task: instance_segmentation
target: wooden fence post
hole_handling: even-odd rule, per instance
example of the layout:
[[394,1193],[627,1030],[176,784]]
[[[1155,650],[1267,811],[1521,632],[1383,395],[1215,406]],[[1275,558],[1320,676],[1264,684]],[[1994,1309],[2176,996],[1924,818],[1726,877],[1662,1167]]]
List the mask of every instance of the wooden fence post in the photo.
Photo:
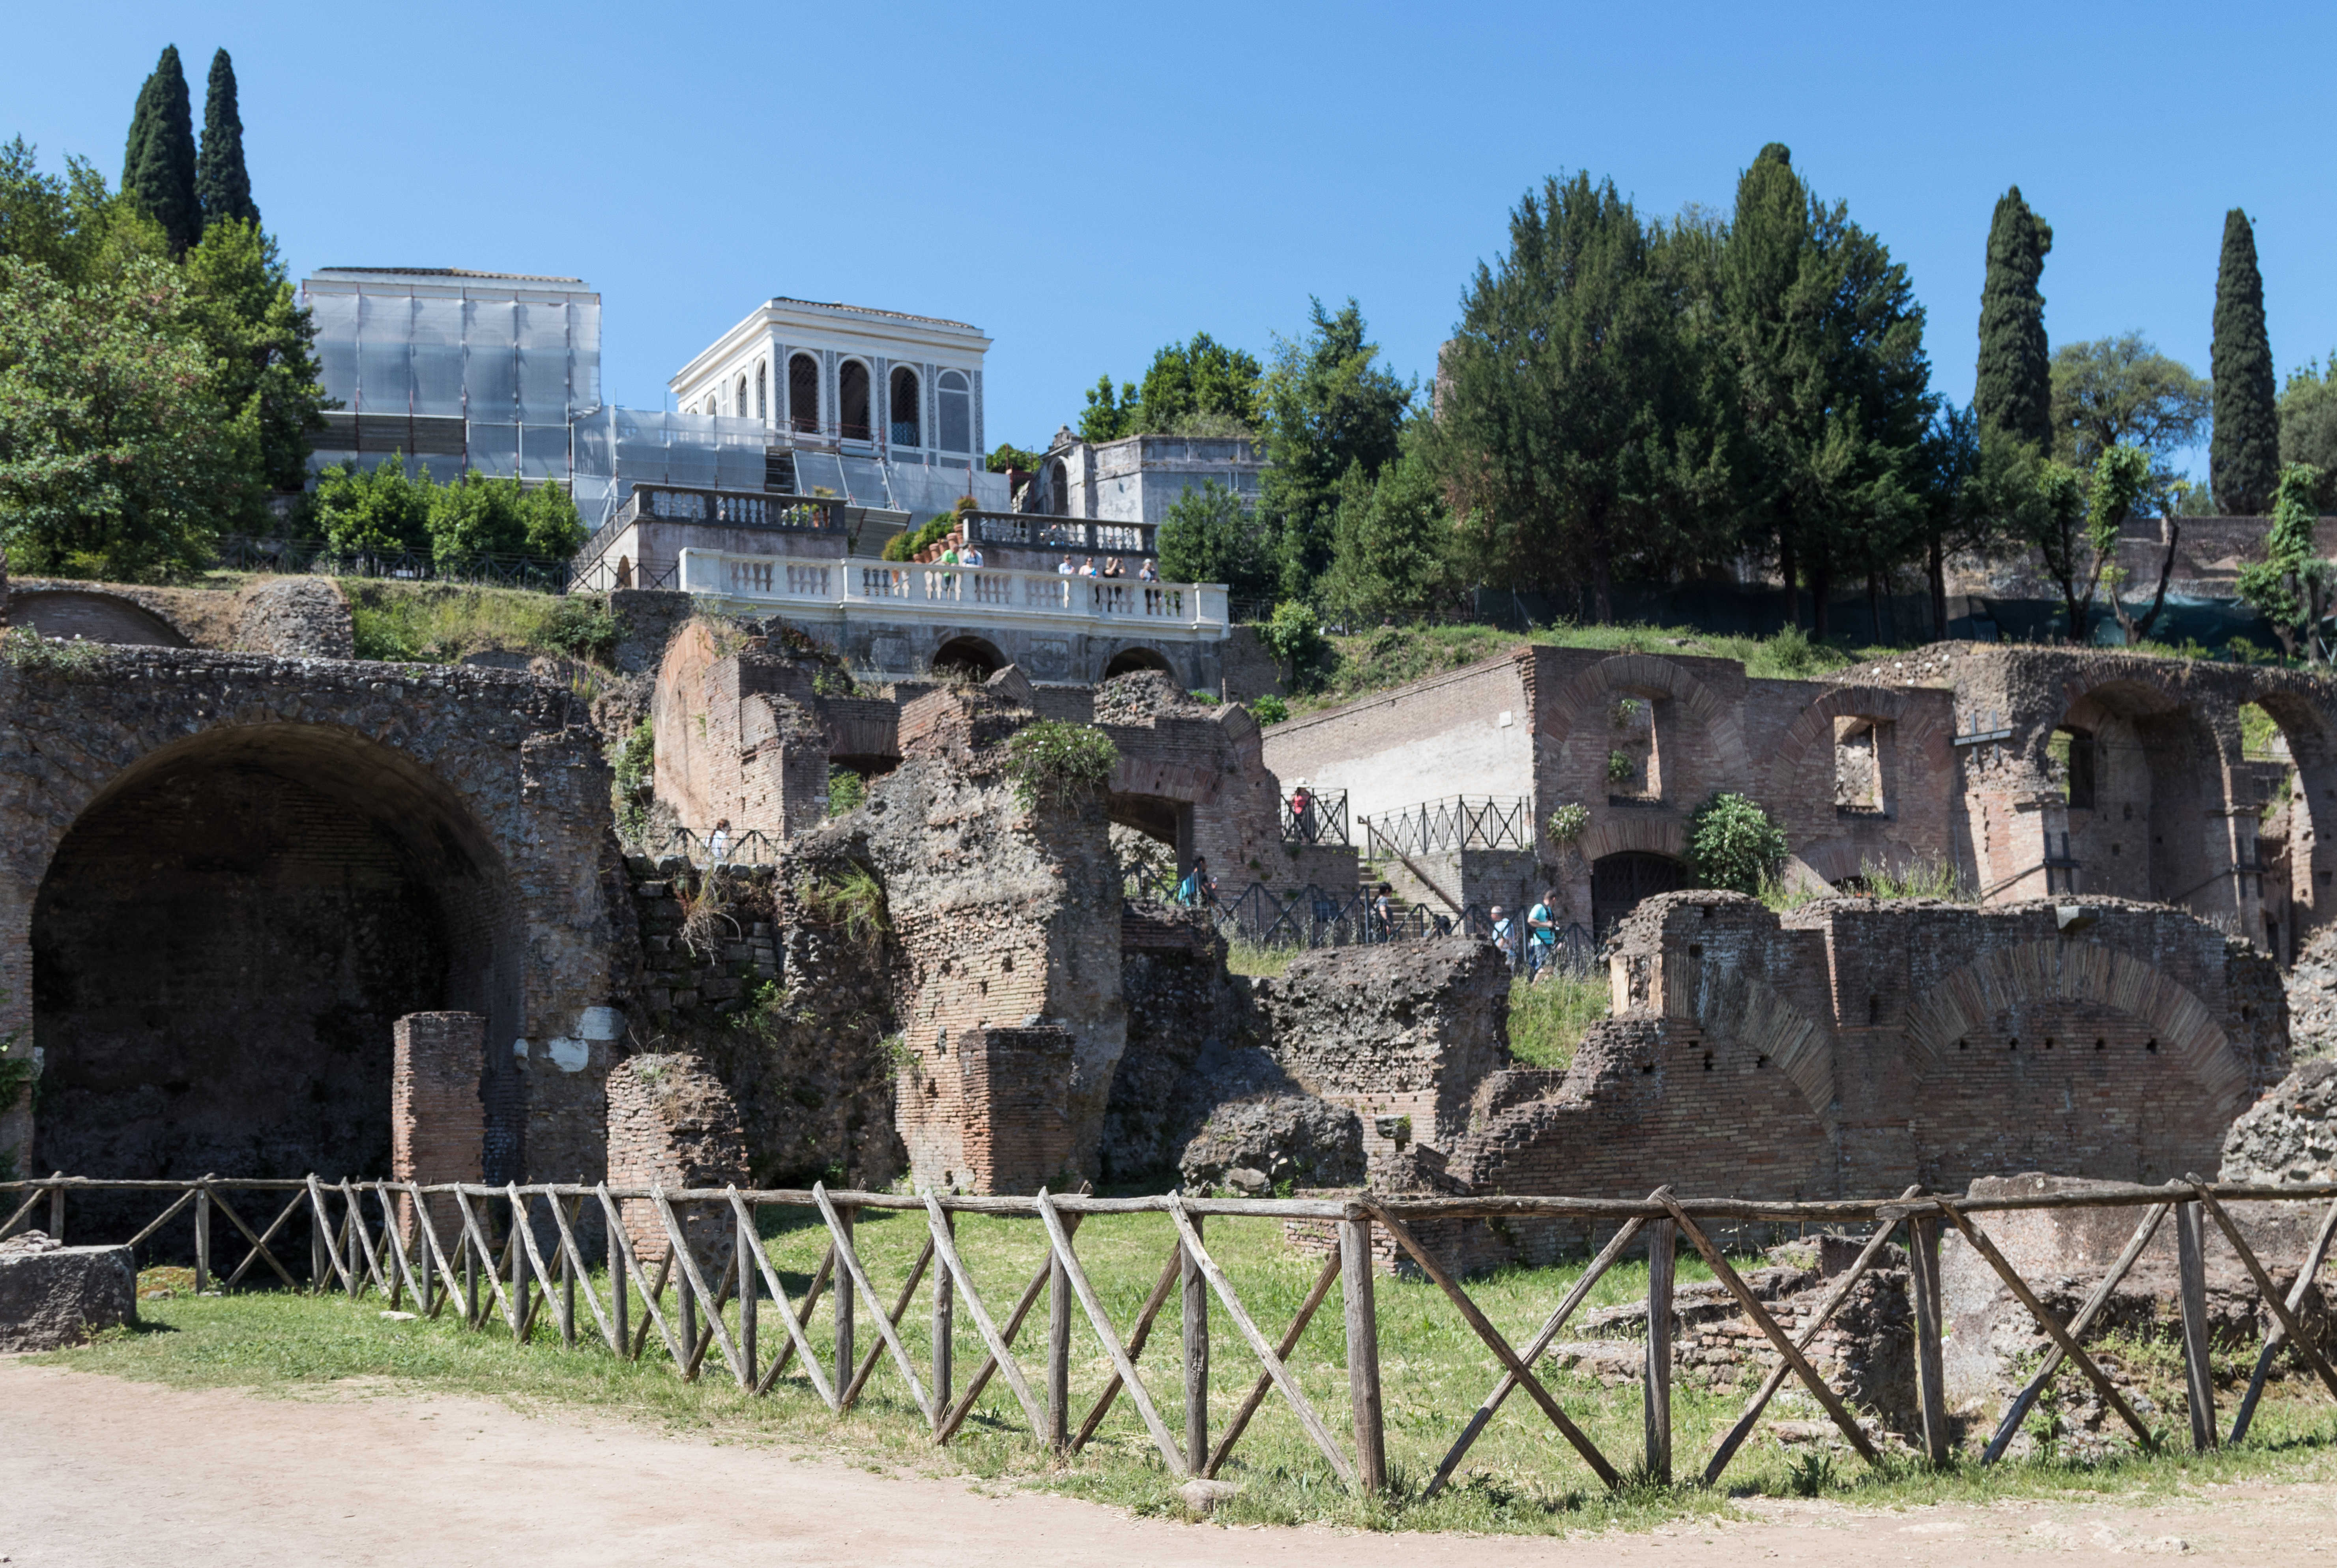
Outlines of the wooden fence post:
[[613,1318],[618,1351],[621,1357],[626,1357],[631,1348],[631,1286],[627,1276],[625,1247],[616,1236],[616,1224],[605,1224],[607,1239],[604,1246],[612,1296]]
[[[63,1243],[65,1239],[65,1191],[62,1185],[51,1187],[50,1200],[50,1219],[48,1233],[53,1241]],[[61,1180],[64,1173],[61,1169],[54,1173],[53,1180]]]
[[[310,1276],[313,1289],[320,1295],[326,1288],[328,1271],[325,1220],[313,1202],[308,1212],[310,1237]],[[313,1173],[309,1179],[313,1186],[315,1180]]]
[[[1208,1402],[1210,1368],[1208,1282],[1191,1251],[1179,1240],[1186,1452],[1188,1473],[1197,1477],[1205,1475],[1209,1457]],[[1197,1236],[1204,1234],[1205,1217],[1197,1214],[1190,1217]]]
[[1051,1250],[1049,1281],[1049,1329],[1047,1349],[1047,1446],[1059,1454],[1069,1449],[1069,1370],[1072,1303],[1068,1270],[1060,1254]]
[[198,1187],[194,1199],[194,1289],[199,1296],[208,1289],[210,1275],[210,1201],[208,1187]]
[[1648,1291],[1643,1373],[1644,1472],[1649,1481],[1668,1485],[1672,1478],[1670,1397],[1674,1356],[1672,1324],[1676,1259],[1676,1226],[1667,1219],[1648,1225]]
[[1353,1411],[1358,1485],[1367,1494],[1381,1494],[1387,1488],[1381,1373],[1377,1342],[1371,1219],[1366,1215],[1341,1220],[1339,1231],[1347,1361]]
[[[932,1379],[934,1387],[934,1408],[945,1416],[953,1404],[953,1279],[937,1257],[932,1309]],[[955,1216],[944,1210],[944,1229],[953,1237]]]
[[1949,1434],[1944,1387],[1943,1320],[1940,1278],[1939,1222],[1936,1219],[1912,1218],[1908,1220],[1916,1341],[1916,1372],[1925,1457],[1932,1465],[1945,1465],[1949,1456]]
[[[840,1247],[838,1260],[834,1272],[832,1293],[836,1316],[835,1328],[833,1387],[840,1393],[850,1385],[856,1367],[854,1328],[856,1291],[850,1269],[843,1265]],[[854,1235],[856,1208],[839,1206],[836,1213],[845,1245],[849,1245]]]
[[2194,1448],[2201,1453],[2217,1446],[2217,1430],[2214,1409],[2214,1388],[2209,1355],[2209,1327],[2206,1312],[2202,1205],[2195,1200],[2176,1206],[2178,1267],[2187,1400]]
[[758,1377],[758,1319],[761,1281],[754,1260],[758,1243],[755,1228],[750,1222],[751,1208],[740,1210],[736,1221],[736,1265],[739,1302],[739,1346],[741,1358],[745,1364],[745,1382],[750,1389]]
[[475,1330],[479,1326],[479,1298],[478,1278],[479,1258],[466,1228],[462,1240],[465,1326]]
[[510,1286],[516,1338],[523,1342],[533,1338],[530,1308],[530,1282],[525,1248],[520,1235],[521,1227],[527,1222],[520,1198],[510,1199],[510,1228],[507,1250],[510,1259]]

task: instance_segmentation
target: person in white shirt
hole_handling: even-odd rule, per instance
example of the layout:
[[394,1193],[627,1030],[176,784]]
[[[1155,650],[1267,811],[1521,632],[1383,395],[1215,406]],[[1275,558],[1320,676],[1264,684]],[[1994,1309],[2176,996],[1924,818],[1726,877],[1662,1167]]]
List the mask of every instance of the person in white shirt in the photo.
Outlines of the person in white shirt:
[[1057,569],[1059,574],[1065,575],[1074,575],[1074,569],[1071,557],[1067,554],[1061,560]]

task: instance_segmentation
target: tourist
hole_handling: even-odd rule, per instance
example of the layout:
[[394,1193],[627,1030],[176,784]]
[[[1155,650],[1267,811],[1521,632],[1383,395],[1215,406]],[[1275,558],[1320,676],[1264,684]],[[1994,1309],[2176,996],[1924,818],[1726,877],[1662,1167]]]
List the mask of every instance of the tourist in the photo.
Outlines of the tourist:
[[1067,554],[1061,560],[1057,569],[1059,575],[1074,575],[1074,567],[1071,557]]
[[1554,889],[1546,891],[1529,911],[1527,917],[1530,980],[1538,980],[1543,968],[1555,960],[1558,936],[1553,910],[1556,900]]
[[[938,564],[946,566],[959,564],[960,556],[952,540],[956,536],[953,535],[944,544]],[[946,593],[953,590],[955,583],[955,573],[944,573],[941,579],[942,591]]]
[[1521,956],[1517,950],[1515,923],[1502,906],[1496,905],[1490,909],[1491,940],[1502,953],[1513,971],[1518,965]]
[[717,866],[723,864],[730,838],[730,824],[726,818],[719,820],[709,833],[707,846],[710,863]]
[[1187,907],[1198,908],[1216,900],[1216,883],[1208,877],[1206,857],[1196,855],[1190,869],[1178,887],[1176,897],[1178,902]]
[[962,564],[970,568],[977,568],[985,564],[983,554],[975,544],[969,543],[960,554],[959,560]]
[[1316,826],[1313,815],[1314,801],[1305,779],[1302,778],[1295,781],[1289,803],[1293,828],[1299,841],[1311,844],[1316,841]]
[[1108,578],[1119,578],[1125,574],[1123,563],[1121,557],[1114,556],[1108,560],[1102,571],[1101,575]]
[[1148,583],[1159,581],[1154,562],[1149,558],[1146,558],[1141,564],[1137,575],[1139,581]]
[[1087,578],[1094,578],[1099,574],[1094,557],[1086,557],[1079,571],[1079,575]]
[[1393,910],[1391,884],[1383,880],[1377,886],[1371,907],[1372,922],[1376,928],[1378,939],[1384,941],[1391,939],[1393,934]]

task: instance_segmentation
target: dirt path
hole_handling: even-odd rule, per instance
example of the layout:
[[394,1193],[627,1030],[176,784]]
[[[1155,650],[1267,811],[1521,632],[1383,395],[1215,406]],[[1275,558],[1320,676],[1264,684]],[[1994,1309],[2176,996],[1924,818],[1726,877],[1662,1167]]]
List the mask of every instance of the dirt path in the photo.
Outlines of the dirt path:
[[1632,1559],[1719,1568],[1912,1563],[1954,1568],[2043,1553],[2066,1558],[2186,1551],[2193,1556],[2337,1563],[2337,1487],[2230,1488],[2165,1506],[2025,1504],[1863,1514],[1828,1504],[1764,1504],[1760,1522],[1572,1541],[1219,1527],[1141,1519],[1072,1500],[1032,1494],[984,1496],[962,1481],[879,1475],[772,1447],[714,1444],[568,1410],[533,1417],[478,1398],[394,1395],[264,1399],[229,1390],[181,1391],[0,1359],[0,1424],[7,1451],[0,1494],[0,1560],[10,1567],[370,1564],[641,1568],[646,1563],[863,1568],[904,1564],[956,1568],[1040,1568],[1104,1562],[1178,1565],[1336,1563],[1343,1568],[1497,1568],[1509,1563],[1606,1563]]

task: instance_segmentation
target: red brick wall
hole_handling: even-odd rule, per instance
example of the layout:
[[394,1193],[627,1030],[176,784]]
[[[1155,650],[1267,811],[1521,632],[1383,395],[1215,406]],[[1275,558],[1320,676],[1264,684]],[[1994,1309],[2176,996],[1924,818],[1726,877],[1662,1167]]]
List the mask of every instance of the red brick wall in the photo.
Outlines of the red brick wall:
[[[394,1022],[391,1096],[392,1179],[424,1184],[482,1181],[485,1124],[481,1093],[486,1019],[481,1014],[458,1011],[409,1014]],[[431,1221],[443,1244],[451,1247],[460,1230],[459,1210],[450,1195],[434,1195],[427,1200]],[[413,1234],[410,1203],[401,1199],[401,1225],[409,1239]]]

